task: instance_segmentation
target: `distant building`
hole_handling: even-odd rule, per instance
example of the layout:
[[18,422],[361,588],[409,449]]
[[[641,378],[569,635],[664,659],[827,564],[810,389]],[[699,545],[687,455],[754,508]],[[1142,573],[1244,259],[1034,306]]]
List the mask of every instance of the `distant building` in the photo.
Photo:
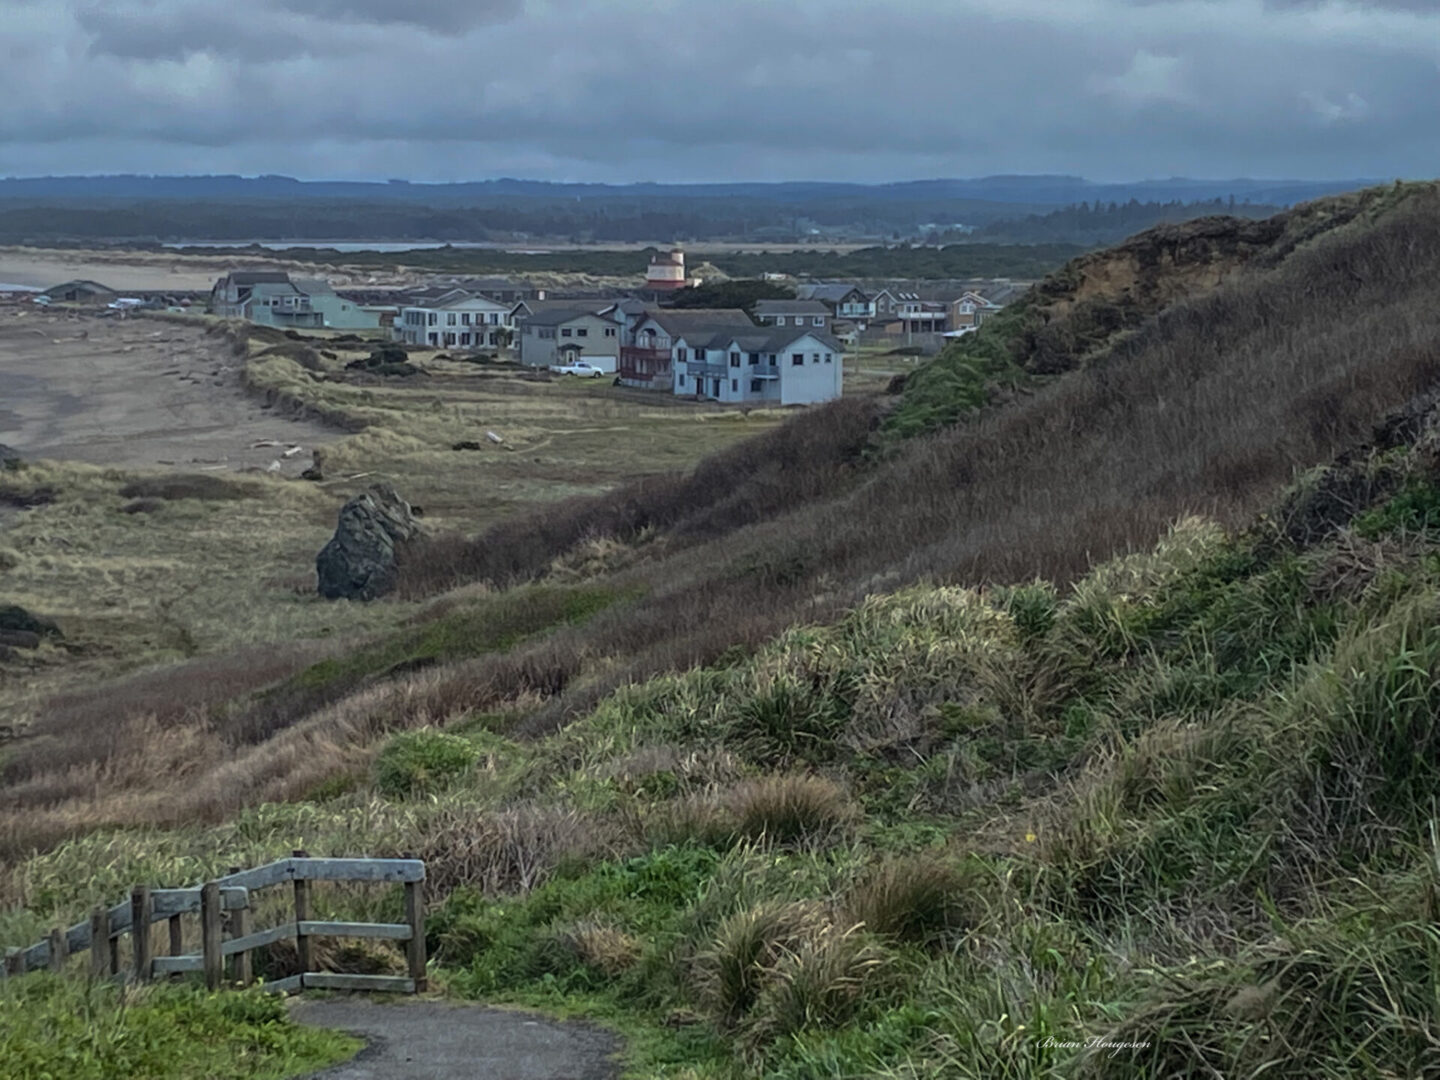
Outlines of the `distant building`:
[[756,302],[752,309],[755,321],[762,325],[776,327],[803,327],[827,333],[832,319],[831,309],[818,300],[798,300],[761,300]]
[[968,290],[958,298],[949,303],[949,330],[960,330],[980,327],[986,319],[1001,310],[1003,305],[976,291]]
[[674,341],[686,335],[701,336],[755,330],[755,323],[744,311],[738,309],[648,309],[629,315],[623,337],[618,372],[622,384],[641,388],[673,390]]
[[670,291],[685,288],[689,283],[686,276],[684,252],[677,247],[668,252],[656,253],[651,256],[646,275],[646,288],[657,291]]
[[846,320],[857,324],[861,330],[867,321],[876,315],[874,302],[861,288],[847,283],[812,283],[797,286],[797,299],[818,301],[824,304],[837,319]]
[[42,295],[48,298],[52,303],[107,304],[116,298],[118,294],[107,286],[91,280],[78,279],[59,284],[46,290]]
[[843,390],[843,346],[822,331],[800,327],[786,328],[753,327],[749,330],[680,334],[673,342],[674,393],[678,396],[696,396],[723,402],[789,405],[815,404],[840,397]]
[[530,315],[519,324],[520,363],[534,367],[546,367],[584,360],[608,372],[616,371],[620,353],[620,325],[613,313],[613,302],[600,311],[584,307],[553,309]]
[[404,343],[442,348],[476,349],[485,348],[500,350],[508,347],[512,338],[512,305],[485,296],[473,295],[457,288],[437,297],[402,306],[396,328],[398,338]]
[[265,271],[235,271],[218,280],[210,295],[209,312],[223,317],[242,318],[264,325],[300,329],[379,329],[383,324],[387,309],[362,305],[338,296],[327,282],[318,279],[292,278],[286,273]]

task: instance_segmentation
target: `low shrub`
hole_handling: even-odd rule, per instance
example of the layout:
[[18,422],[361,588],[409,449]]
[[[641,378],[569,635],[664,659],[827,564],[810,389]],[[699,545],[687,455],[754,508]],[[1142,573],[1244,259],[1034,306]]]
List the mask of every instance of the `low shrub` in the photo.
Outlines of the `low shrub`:
[[392,798],[402,798],[435,793],[452,785],[473,768],[480,758],[480,749],[467,739],[429,729],[396,734],[377,755],[374,769],[376,785],[383,794]]

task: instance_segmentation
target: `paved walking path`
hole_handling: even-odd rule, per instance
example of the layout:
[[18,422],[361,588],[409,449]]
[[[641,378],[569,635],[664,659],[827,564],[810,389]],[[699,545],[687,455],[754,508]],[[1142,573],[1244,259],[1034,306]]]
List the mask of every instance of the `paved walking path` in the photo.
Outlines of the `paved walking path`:
[[557,1022],[529,1014],[480,1006],[421,1000],[378,1002],[358,997],[303,1001],[293,1007],[292,1016],[299,1023],[351,1032],[368,1041],[354,1060],[313,1075],[315,1080],[613,1080],[620,1070],[614,1056],[620,1047],[616,1037],[587,1026]]

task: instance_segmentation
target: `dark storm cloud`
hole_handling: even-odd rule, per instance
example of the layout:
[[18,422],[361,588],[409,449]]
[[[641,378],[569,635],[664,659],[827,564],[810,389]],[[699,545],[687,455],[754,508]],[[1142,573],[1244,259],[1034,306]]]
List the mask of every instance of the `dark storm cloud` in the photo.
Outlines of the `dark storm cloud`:
[[1440,143],[1432,107],[1440,97],[1440,8],[1396,0],[912,0],[903,6],[878,0],[683,0],[487,0],[262,0],[243,7],[202,0],[24,3],[0,0],[6,27],[0,91],[14,107],[0,113],[5,172],[228,171],[446,179],[509,174],[604,180],[820,177],[871,179],[1029,171],[1074,172],[1105,178],[1164,175],[1416,175],[1440,172]]

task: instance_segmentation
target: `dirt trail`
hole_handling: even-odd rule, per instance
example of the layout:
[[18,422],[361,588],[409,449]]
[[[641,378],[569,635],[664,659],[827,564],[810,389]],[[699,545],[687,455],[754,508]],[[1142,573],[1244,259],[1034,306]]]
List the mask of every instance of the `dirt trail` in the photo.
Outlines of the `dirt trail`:
[[430,1001],[377,1002],[363,997],[300,1001],[291,1008],[296,1022],[349,1032],[366,1039],[367,1045],[354,1060],[313,1075],[312,1080],[614,1080],[620,1070],[614,1056],[620,1045],[613,1036],[590,1027],[552,1021],[538,1016],[480,1006]]

